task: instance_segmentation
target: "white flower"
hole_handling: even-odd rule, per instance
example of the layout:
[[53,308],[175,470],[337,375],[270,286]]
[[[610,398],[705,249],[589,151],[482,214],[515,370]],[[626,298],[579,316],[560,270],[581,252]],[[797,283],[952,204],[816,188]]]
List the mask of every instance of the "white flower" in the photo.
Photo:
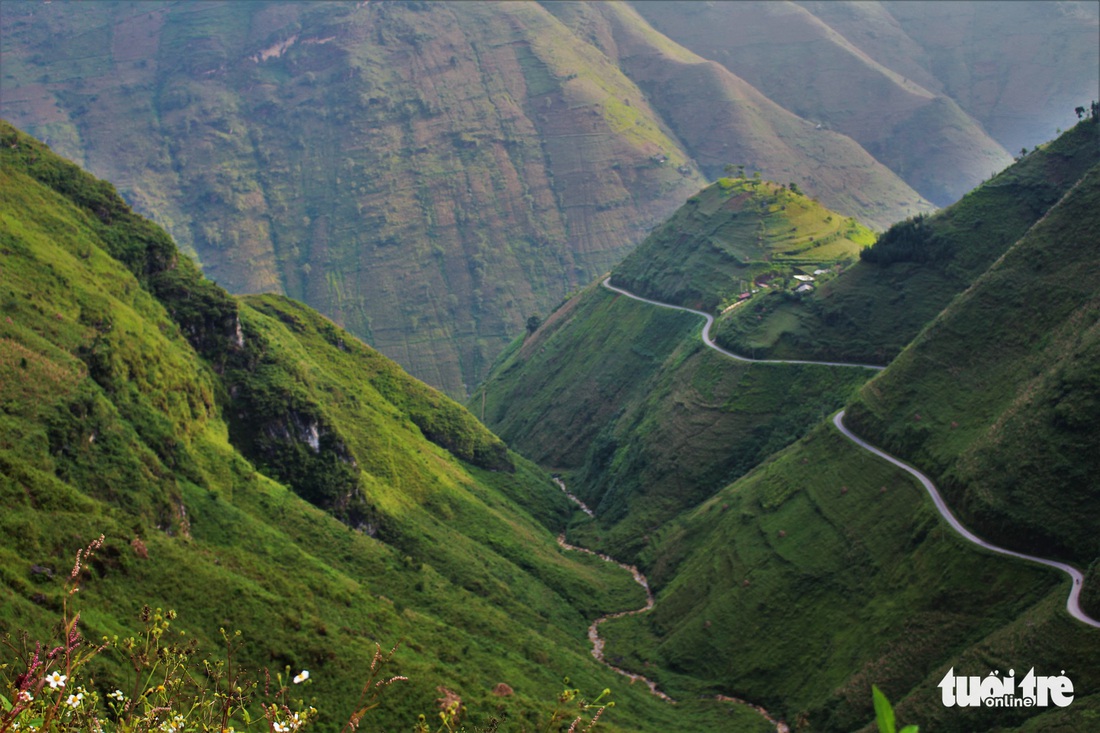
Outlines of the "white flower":
[[17,693],[16,698],[16,702],[19,703],[29,702],[33,701],[33,697],[28,691],[22,690]]
[[298,713],[293,713],[291,718],[288,722],[290,730],[296,730],[301,727],[302,723]]
[[83,698],[83,693],[82,692],[75,694],[70,694],[66,701],[69,706],[75,708],[79,706]]
[[51,689],[64,688],[67,676],[59,673],[58,671],[55,671],[49,675],[44,680],[50,685]]
[[185,720],[184,715],[178,714],[174,716],[173,721],[163,723],[161,727],[168,733],[179,733],[184,730]]
[[287,733],[291,729],[287,726],[279,722],[273,722],[273,730],[277,733]]
[[303,670],[293,678],[293,683],[299,684],[310,678],[310,674],[308,670]]
[[118,700],[119,702],[123,701],[125,697],[121,690],[117,689],[113,692],[109,693],[106,695],[108,698],[112,698]]

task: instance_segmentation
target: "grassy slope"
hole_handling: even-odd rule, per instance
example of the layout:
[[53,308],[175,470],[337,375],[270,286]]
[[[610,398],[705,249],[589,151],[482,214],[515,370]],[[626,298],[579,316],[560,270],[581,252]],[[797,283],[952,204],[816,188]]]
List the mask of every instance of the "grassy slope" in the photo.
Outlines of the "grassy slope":
[[842,359],[885,363],[892,359],[919,330],[1019,238],[1100,158],[1097,125],[1084,122],[1007,169],[950,207],[925,220],[941,249],[933,258],[923,253],[877,264],[863,260],[801,302],[794,302],[775,296],[755,299],[749,308],[735,310],[717,323],[716,340],[730,348],[775,358]]
[[614,270],[614,283],[646,297],[697,309],[715,311],[736,303],[739,295],[750,290],[756,278],[770,278],[770,291],[780,292],[785,284],[799,284],[790,277],[797,272],[806,273],[852,263],[862,248],[874,242],[874,233],[854,220],[827,209],[817,202],[771,182],[741,178],[723,178],[698,194],[653,233]]
[[[1074,730],[1099,714],[1097,632],[1071,620],[1064,610],[1067,582],[1063,576],[977,551],[949,532],[915,481],[852,446],[824,424],[805,439],[662,530],[642,558],[660,592],[653,615],[609,623],[608,655],[636,668],[649,663],[669,690],[724,689],[766,702],[769,690],[792,718],[805,712],[813,730],[853,730],[870,717],[864,694],[872,681],[900,700],[901,719],[944,731],[1019,730]],[[849,412],[850,427],[931,473],[967,522],[981,534],[1010,547],[1070,559],[1082,567],[1095,562],[1097,505],[1094,421],[1084,418],[1095,408],[1097,291],[1094,244],[1100,187],[1100,171],[1095,166],[1080,183],[919,337],[886,372],[865,386]],[[1068,671],[1080,693],[1071,709],[962,712],[942,707],[936,684],[949,667],[968,674],[1033,667]]]
[[[651,531],[803,434],[808,427],[842,403],[869,375],[863,371],[797,366],[732,365],[698,342],[699,317],[643,305],[594,285],[559,308],[536,333],[507,350],[484,386],[484,396],[474,394],[469,406],[512,445],[543,466],[566,473],[572,489],[595,509],[601,521],[573,527],[574,535],[626,557],[645,549]],[[819,265],[835,257],[852,257],[871,232],[799,196],[764,182],[728,179],[705,190],[653,234],[615,271],[615,280],[655,297],[694,306],[713,307],[762,270],[784,270],[810,256]],[[761,222],[773,236],[756,237]]]
[[[621,730],[705,727],[729,714],[713,704],[672,709],[593,662],[584,629],[598,611],[640,604],[640,591],[626,573],[557,548],[551,529],[565,517],[566,501],[541,473],[516,456],[514,472],[488,470],[462,462],[424,436],[457,419],[458,433],[475,432],[459,407],[411,380],[392,364],[304,307],[269,295],[239,304],[210,286],[164,245],[166,238],[131,215],[111,189],[54,158],[48,150],[4,125],[0,170],[0,270],[4,273],[0,327],[0,525],[0,577],[6,590],[0,601],[0,628],[44,634],[58,617],[64,578],[75,548],[102,532],[108,538],[77,601],[86,635],[132,634],[141,603],[179,610],[178,625],[214,653],[217,627],[240,628],[247,642],[244,664],[282,669],[283,664],[311,668],[324,730],[334,730],[356,696],[357,675],[369,664],[376,640],[386,645],[403,639],[396,670],[413,678],[405,690],[395,689],[372,721],[398,727],[433,709],[439,683],[458,691],[477,714],[507,714],[518,731],[545,716],[565,674],[586,690],[613,688]],[[291,407],[317,420],[320,458],[340,462],[335,436],[355,462],[357,486],[385,526],[386,543],[342,524],[255,468],[242,454],[241,420],[261,433],[269,424],[261,403],[240,396],[261,379],[285,387],[298,377],[313,393],[291,390],[284,426],[294,425]],[[125,677],[120,664],[106,662],[96,678],[110,689]],[[517,696],[501,700],[488,692],[501,680],[515,687]],[[325,471],[309,470],[299,476],[326,486]],[[148,548],[144,559],[130,547],[136,537]],[[54,576],[30,570],[32,564],[52,569]]]
[[875,442],[921,466],[938,479],[965,519],[980,533],[1000,543],[1066,559],[1085,567],[1100,558],[1100,545],[1094,529],[1100,513],[1096,424],[1093,417],[1100,389],[1100,372],[1097,368],[1100,282],[1097,278],[1096,237],[1100,207],[1100,170],[1095,165],[1076,187],[922,333],[920,338],[904,351],[888,374],[865,387],[852,411],[852,425]]
[[1096,713],[1097,635],[1064,613],[1066,581],[1052,572],[975,551],[947,529],[920,488],[911,478],[851,445],[825,424],[805,439],[663,529],[644,559],[659,590],[652,615],[605,623],[609,660],[621,659],[627,668],[645,668],[669,690],[689,694],[719,691],[758,700],[790,721],[805,717],[813,731],[860,730],[873,716],[867,697],[873,682],[899,703],[899,719],[936,730],[966,732],[1010,729],[1036,715],[1036,711],[966,713],[942,707],[936,684],[951,665],[960,673],[984,675],[991,669],[1065,669],[1080,692],[1070,718]]

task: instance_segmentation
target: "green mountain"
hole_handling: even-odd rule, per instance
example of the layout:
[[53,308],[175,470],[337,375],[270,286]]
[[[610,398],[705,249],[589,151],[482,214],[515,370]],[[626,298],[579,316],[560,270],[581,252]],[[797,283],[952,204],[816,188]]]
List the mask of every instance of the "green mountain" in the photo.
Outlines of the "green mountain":
[[1051,209],[1100,159],[1100,128],[1088,119],[1027,156],[951,206],[931,216],[902,221],[892,227],[870,249],[862,251],[860,261],[833,280],[821,284],[810,296],[795,300],[774,295],[753,300],[750,308],[734,310],[718,321],[715,339],[729,348],[770,358],[835,359],[885,364],[916,336],[920,329],[965,289]]
[[[790,715],[806,714],[819,730],[853,730],[867,715],[862,693],[870,681],[881,680],[904,718],[943,731],[1075,729],[1096,714],[1097,632],[1064,613],[1068,582],[1028,564],[975,551],[947,528],[913,479],[850,444],[827,425],[663,529],[642,564],[668,571],[650,576],[661,590],[651,616],[610,623],[608,653],[668,671],[667,687],[674,690],[676,675],[757,696],[770,688],[786,701]],[[1100,170],[1097,166],[960,298],[951,304],[887,370],[863,387],[847,422],[859,434],[914,463],[941,485],[957,515],[980,535],[1011,549],[1066,559],[1088,570],[1086,585],[1097,580],[1095,422],[1081,419],[1097,396],[1096,365],[1092,345],[1096,317],[1095,250]],[[937,685],[950,667],[971,674],[1032,666],[1070,673],[1079,693],[1070,709],[1015,711],[989,709],[964,715],[943,706]]]
[[[548,469],[564,473],[573,490],[603,518],[600,531],[578,527],[586,544],[604,547],[616,557],[634,557],[658,527],[791,442],[847,399],[869,374],[864,370],[835,370],[814,366],[733,364],[701,344],[693,331],[699,317],[641,305],[595,284],[557,309],[533,335],[509,348],[469,406],[514,448]],[[803,196],[767,181],[725,178],[691,198],[684,207],[654,232],[612,273],[613,282],[642,294],[697,308],[716,309],[735,303],[754,278],[769,279],[771,290],[798,286],[794,273],[850,263],[874,236],[865,228]],[[765,296],[762,289],[740,309]]]
[[[554,539],[570,515],[569,503],[544,473],[506,448],[459,405],[406,375],[397,366],[310,309],[276,295],[235,298],[202,277],[162,230],[134,214],[112,188],[52,154],[45,146],[3,123],[0,132],[0,521],[0,633],[50,639],[65,608],[80,613],[79,628],[88,639],[135,634],[142,605],[179,611],[174,625],[214,658],[224,649],[217,629],[240,629],[244,643],[232,663],[249,671],[309,668],[318,730],[338,730],[351,712],[376,647],[401,643],[390,673],[404,675],[363,723],[377,729],[411,728],[420,713],[435,717],[440,686],[460,696],[478,727],[494,716],[515,730],[543,729],[558,702],[564,676],[587,693],[609,687],[618,706],[600,721],[607,730],[711,729],[731,720],[758,731],[764,722],[752,711],[711,700],[671,706],[593,660],[585,628],[602,612],[640,606],[645,595],[628,574],[591,556],[562,550]],[[98,657],[84,680],[91,690],[134,689],[125,653]],[[66,588],[74,551],[102,533],[106,542],[81,576],[81,594],[70,597]],[[0,667],[7,700],[18,668]],[[16,647],[4,646],[0,664],[11,665]],[[493,694],[502,682],[515,694]]]
[[[471,406],[483,405],[485,422],[543,466],[562,473],[570,488],[595,510],[595,519],[574,518],[568,535],[637,559],[657,594],[653,612],[610,621],[601,627],[610,661],[645,673],[673,696],[724,694],[756,700],[789,723],[817,731],[872,731],[871,683],[898,703],[899,720],[942,731],[1072,731],[1100,713],[1097,632],[1066,614],[1066,575],[977,549],[949,529],[915,479],[847,440],[824,417],[846,401],[849,428],[930,474],[964,524],[1004,548],[1067,560],[1087,571],[1083,606],[1096,618],[1097,592],[1095,421],[1085,420],[1098,392],[1095,367],[1097,179],[1095,123],[1089,119],[923,224],[936,231],[937,250],[959,260],[954,269],[909,262],[932,270],[925,283],[958,276],[963,295],[933,293],[945,306],[886,370],[735,361],[700,345],[697,316],[644,303],[595,285],[564,304],[524,341],[513,344]],[[674,216],[679,226],[656,231],[610,278],[656,300],[714,311],[726,304],[732,281],[759,277],[761,254],[732,256],[767,243],[745,214],[765,220],[771,207],[713,207],[724,194],[717,184]],[[1067,674],[1078,692],[1070,708],[961,710],[944,706],[937,685],[950,668],[967,675],[1033,668],[1040,674]],[[731,312],[744,318],[759,301],[801,302],[786,284],[787,296],[758,293]],[[866,259],[818,286],[814,296],[873,266]],[[762,202],[782,192],[772,185],[741,180]],[[869,252],[897,251],[898,234],[887,232]],[[919,306],[882,299],[867,304],[887,311]],[[996,223],[981,237],[979,218]]]

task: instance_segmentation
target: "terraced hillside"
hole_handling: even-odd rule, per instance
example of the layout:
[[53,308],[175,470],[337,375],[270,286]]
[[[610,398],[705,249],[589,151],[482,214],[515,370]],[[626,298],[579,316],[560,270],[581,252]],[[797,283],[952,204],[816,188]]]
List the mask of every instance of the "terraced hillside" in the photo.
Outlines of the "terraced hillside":
[[[0,453],[0,632],[15,640],[0,653],[3,696],[16,701],[18,631],[44,641],[54,637],[63,610],[80,612],[79,630],[89,639],[137,634],[143,604],[180,613],[173,626],[213,659],[225,648],[217,629],[240,629],[244,642],[231,664],[255,678],[291,667],[311,670],[309,694],[320,713],[315,730],[338,731],[353,711],[377,644],[400,647],[390,673],[411,678],[392,687],[363,723],[389,729],[412,727],[420,714],[436,716],[441,685],[463,699],[471,726],[505,718],[518,729],[546,725],[559,703],[564,676],[591,697],[608,687],[619,704],[600,723],[609,730],[658,730],[713,727],[731,719],[760,731],[757,714],[713,701],[673,708],[598,664],[591,656],[585,630],[595,615],[639,605],[644,596],[627,572],[557,546],[555,535],[571,513],[567,501],[544,473],[506,448],[466,411],[308,308],[275,295],[235,299],[200,275],[163,231],[132,213],[110,185],[92,178],[3,122],[0,128]],[[97,657],[81,679],[89,692],[142,689],[124,647]],[[80,594],[67,593],[74,552],[102,533],[106,543],[79,576]],[[493,694],[503,682],[513,695]]]

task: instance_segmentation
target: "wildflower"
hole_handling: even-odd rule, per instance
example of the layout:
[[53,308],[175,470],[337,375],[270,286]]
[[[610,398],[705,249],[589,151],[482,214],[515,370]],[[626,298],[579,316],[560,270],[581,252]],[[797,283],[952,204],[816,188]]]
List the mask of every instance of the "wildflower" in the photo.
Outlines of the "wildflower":
[[165,722],[162,726],[162,730],[166,731],[166,733],[179,733],[183,730],[185,723],[185,719],[182,714],[178,714],[173,717],[172,722]]
[[84,696],[83,692],[79,692],[75,694],[70,694],[66,702],[69,706],[74,708],[79,707]]
[[309,679],[310,674],[308,670],[303,670],[293,678],[293,683],[299,684]]
[[33,701],[33,697],[28,691],[22,690],[17,693],[16,698],[16,703],[28,703]]
[[46,677],[45,681],[50,685],[51,689],[64,688],[68,676],[60,674],[56,669],[55,671]]
[[277,733],[288,733],[290,729],[288,726],[279,722],[273,722],[273,730]]
[[288,723],[290,730],[296,730],[301,727],[302,723],[298,713],[294,713]]
[[107,694],[107,697],[115,699],[121,703],[125,698],[125,697],[121,690],[117,689],[115,691]]

